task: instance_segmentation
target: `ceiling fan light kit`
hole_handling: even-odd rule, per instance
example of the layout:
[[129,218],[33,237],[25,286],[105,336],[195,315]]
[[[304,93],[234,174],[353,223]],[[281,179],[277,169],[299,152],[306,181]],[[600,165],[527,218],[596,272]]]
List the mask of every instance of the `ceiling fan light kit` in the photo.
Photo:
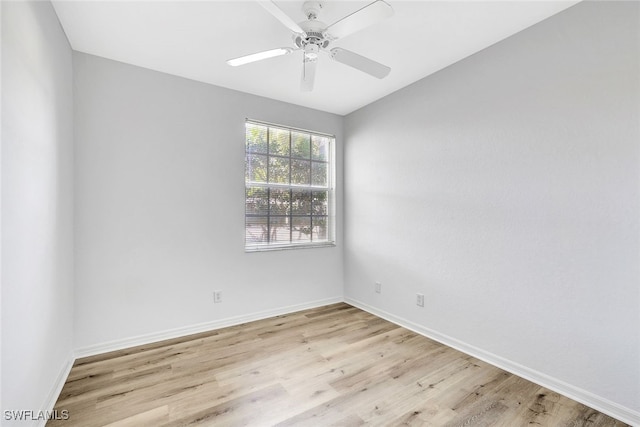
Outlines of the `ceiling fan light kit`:
[[319,47],[313,44],[309,44],[304,47],[304,52],[305,60],[316,60],[318,57]]
[[252,54],[228,60],[227,63],[232,66],[238,66],[278,56],[286,55],[297,50],[303,50],[303,64],[301,86],[302,91],[312,91],[315,78],[315,70],[320,51],[327,53],[332,59],[380,79],[387,77],[391,68],[351,51],[337,47],[328,50],[329,45],[334,41],[359,31],[393,15],[393,10],[390,5],[383,0],[377,0],[337,21],[329,26],[317,19],[324,7],[324,3],[319,1],[308,1],[303,4],[302,10],[308,20],[297,23],[279,8],[277,4],[271,0],[257,0],[263,7],[284,25],[293,32],[292,36],[295,47],[291,48],[278,48]]

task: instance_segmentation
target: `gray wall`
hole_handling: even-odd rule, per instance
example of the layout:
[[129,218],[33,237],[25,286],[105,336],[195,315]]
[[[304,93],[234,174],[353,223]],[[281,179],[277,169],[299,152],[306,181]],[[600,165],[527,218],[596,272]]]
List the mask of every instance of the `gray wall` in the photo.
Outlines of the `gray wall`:
[[[244,129],[245,117],[336,134],[338,159],[342,159],[342,117],[213,86],[80,53],[74,53],[76,158],[76,348],[85,349],[98,345],[220,320],[342,299],[343,280],[341,228],[337,230],[337,247],[257,253],[244,253]],[[213,290],[222,290],[224,302],[213,305]],[[343,177],[338,163],[338,182]]]
[[[584,2],[346,117],[345,126],[345,296],[350,299],[464,345],[532,372],[582,394],[640,411],[639,168],[640,123],[639,4],[635,2]],[[425,294],[425,308],[415,306],[416,292]],[[382,281],[382,294],[374,294],[374,281]]]
[[56,397],[56,387],[66,374],[72,360],[73,278],[73,158],[72,52],[51,5],[46,2],[1,2],[2,14],[2,188],[2,366],[2,410],[37,410],[47,408]]

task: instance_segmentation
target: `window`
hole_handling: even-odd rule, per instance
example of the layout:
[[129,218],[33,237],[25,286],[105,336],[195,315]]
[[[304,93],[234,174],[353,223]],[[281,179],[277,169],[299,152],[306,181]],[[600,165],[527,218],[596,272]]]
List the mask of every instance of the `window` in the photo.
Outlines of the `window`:
[[252,121],[246,121],[245,170],[245,247],[247,251],[334,245],[333,221],[333,146],[335,138],[329,135]]

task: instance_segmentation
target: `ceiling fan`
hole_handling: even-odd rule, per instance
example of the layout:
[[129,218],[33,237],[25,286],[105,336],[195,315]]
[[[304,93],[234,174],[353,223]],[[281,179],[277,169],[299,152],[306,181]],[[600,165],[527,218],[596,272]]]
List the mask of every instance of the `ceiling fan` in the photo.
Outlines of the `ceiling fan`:
[[257,0],[261,5],[285,26],[293,32],[294,47],[282,47],[235,58],[227,61],[230,66],[238,66],[265,59],[289,54],[294,51],[303,50],[303,64],[301,86],[302,91],[309,91],[313,89],[317,61],[320,52],[325,52],[334,60],[359,70],[380,79],[386,77],[391,69],[384,65],[351,51],[337,47],[329,49],[329,45],[336,40],[349,35],[374,24],[393,15],[393,8],[383,0],[377,0],[329,25],[318,20],[318,16],[325,4],[320,1],[306,1],[301,8],[308,20],[297,23],[280,9],[278,5],[272,0]]

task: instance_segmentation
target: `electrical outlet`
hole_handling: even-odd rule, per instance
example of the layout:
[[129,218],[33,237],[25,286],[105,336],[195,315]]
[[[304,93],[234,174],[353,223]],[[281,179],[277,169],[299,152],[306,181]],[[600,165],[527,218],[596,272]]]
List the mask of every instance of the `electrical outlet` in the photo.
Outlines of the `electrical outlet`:
[[375,292],[377,293],[381,293],[381,289],[382,285],[380,282],[375,282]]
[[222,292],[220,291],[214,291],[213,295],[214,303],[221,303],[222,301]]
[[417,294],[416,295],[416,304],[421,307],[424,307],[424,295],[419,293]]

